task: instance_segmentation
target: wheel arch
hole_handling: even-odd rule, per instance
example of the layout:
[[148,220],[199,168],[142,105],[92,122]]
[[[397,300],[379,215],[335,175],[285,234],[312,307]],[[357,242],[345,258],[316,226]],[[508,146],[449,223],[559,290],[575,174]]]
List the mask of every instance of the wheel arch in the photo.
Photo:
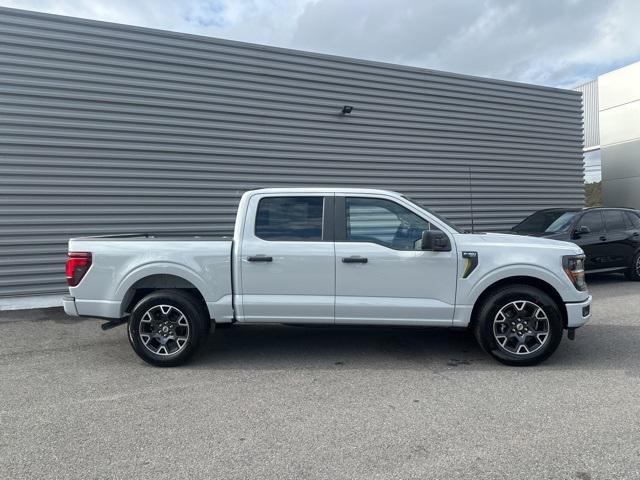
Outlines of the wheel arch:
[[482,305],[489,296],[497,290],[503,287],[516,284],[521,285],[528,285],[540,289],[550,296],[556,303],[561,313],[562,317],[563,327],[567,329],[568,317],[566,306],[559,292],[549,283],[539,278],[528,276],[510,276],[496,281],[485,288],[477,298],[473,306],[469,325],[472,329],[477,322],[478,313]]
[[163,290],[176,290],[181,292],[187,294],[197,302],[203,310],[210,317],[209,310],[205,299],[202,293],[198,287],[188,280],[178,275],[162,273],[153,273],[136,280],[133,284],[129,286],[124,295],[121,306],[121,312],[122,316],[130,313],[134,306],[143,298],[154,291]]

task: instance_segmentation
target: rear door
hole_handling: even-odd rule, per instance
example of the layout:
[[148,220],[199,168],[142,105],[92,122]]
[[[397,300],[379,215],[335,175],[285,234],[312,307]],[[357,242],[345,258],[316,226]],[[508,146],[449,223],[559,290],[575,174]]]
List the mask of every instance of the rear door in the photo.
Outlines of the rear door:
[[306,194],[286,195],[278,194],[252,197],[249,202],[240,249],[241,317],[244,322],[334,323],[335,273],[333,230],[333,195]]
[[625,213],[629,227],[632,241],[636,250],[640,246],[640,213],[633,211],[626,211]]
[[450,325],[453,317],[455,300],[457,267],[455,241],[448,232],[453,250],[446,252],[423,251],[419,248],[423,230],[438,228],[434,224],[394,198],[354,196],[341,196],[336,193],[336,307],[336,324],[417,324]]
[[631,226],[628,225],[622,210],[612,209],[605,209],[603,213],[606,231],[606,238],[605,245],[607,256],[607,268],[628,267],[634,252],[634,245],[632,241],[632,235]]

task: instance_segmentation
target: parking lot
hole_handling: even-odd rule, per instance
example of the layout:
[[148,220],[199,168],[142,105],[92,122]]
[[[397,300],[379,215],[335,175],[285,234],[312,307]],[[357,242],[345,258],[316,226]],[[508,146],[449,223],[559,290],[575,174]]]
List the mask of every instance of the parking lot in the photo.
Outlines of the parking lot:
[[124,327],[102,333],[97,320],[75,320],[58,309],[0,313],[0,478],[331,478],[367,479],[454,478],[546,478],[579,479],[640,478],[640,284],[606,276],[588,279],[594,298],[594,319],[577,333],[576,342],[564,340],[555,355],[540,367],[518,368],[502,366],[485,355],[468,333],[429,329],[387,328],[320,328],[285,326],[243,326],[217,330],[202,353],[187,367],[161,370],[144,364],[129,347]]

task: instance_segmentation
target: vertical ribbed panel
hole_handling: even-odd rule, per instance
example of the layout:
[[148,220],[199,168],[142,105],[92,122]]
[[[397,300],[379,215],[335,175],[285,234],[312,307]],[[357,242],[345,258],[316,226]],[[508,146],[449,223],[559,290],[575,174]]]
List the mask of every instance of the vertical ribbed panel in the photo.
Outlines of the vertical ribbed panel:
[[[216,39],[0,8],[0,296],[64,291],[63,262],[68,237],[129,232],[218,234],[231,232],[237,203],[244,190],[273,186],[324,186],[374,187],[397,190],[442,213],[466,228],[470,225],[471,190],[477,230],[505,230],[536,209],[555,206],[583,206],[581,97],[576,92],[240,43]],[[351,115],[339,115],[344,104],[355,106]]]
[[578,91],[583,93],[583,110],[584,132],[584,144],[585,148],[596,147],[600,146],[599,121],[598,90],[598,81],[597,79],[574,88]]

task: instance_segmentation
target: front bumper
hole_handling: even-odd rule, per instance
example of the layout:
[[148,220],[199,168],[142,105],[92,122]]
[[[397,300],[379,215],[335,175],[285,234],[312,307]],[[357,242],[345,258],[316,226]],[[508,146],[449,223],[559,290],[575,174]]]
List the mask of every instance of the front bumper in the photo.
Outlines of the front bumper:
[[565,304],[567,312],[567,328],[574,328],[579,327],[587,323],[591,318],[592,313],[591,309],[592,297],[590,294],[585,301],[574,303],[567,303]]
[[68,315],[73,316],[79,316],[75,302],[75,298],[71,296],[64,296],[62,300],[65,313]]

